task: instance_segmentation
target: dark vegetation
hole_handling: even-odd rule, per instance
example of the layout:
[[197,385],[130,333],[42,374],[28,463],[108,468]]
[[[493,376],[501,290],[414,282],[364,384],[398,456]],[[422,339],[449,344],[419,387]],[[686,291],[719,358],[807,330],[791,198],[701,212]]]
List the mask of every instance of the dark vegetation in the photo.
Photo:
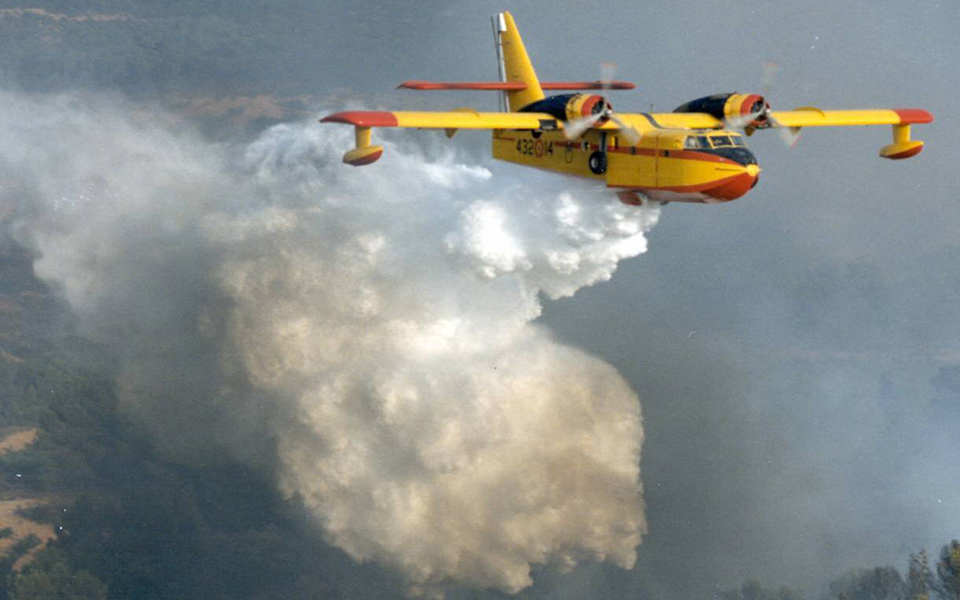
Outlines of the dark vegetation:
[[14,542],[0,558],[0,599],[26,599],[307,598],[387,597],[384,577],[375,568],[355,565],[345,555],[321,543],[293,502],[278,497],[273,483],[245,466],[227,462],[195,468],[163,459],[148,434],[123,417],[110,377],[71,358],[71,342],[53,328],[33,327],[27,314],[45,305],[34,300],[51,293],[30,275],[30,262],[24,250],[7,245],[0,254],[0,295],[9,309],[0,314],[0,330],[7,332],[0,345],[9,357],[0,359],[0,428],[18,426],[40,427],[38,438],[27,450],[0,455],[0,499],[49,498],[49,503],[22,510],[20,514],[34,521],[52,524],[58,536],[18,573],[12,565],[41,541],[31,535],[15,540],[14,531],[0,523],[0,539]]
[[[910,556],[905,578],[897,568],[891,566],[851,570],[829,583],[827,598],[842,600],[960,600],[960,542],[954,540],[942,547],[938,558],[932,563],[926,551],[922,550]],[[719,594],[717,600],[799,600],[803,597],[801,593],[787,588],[771,589],[765,588],[755,579],[742,584],[741,588]]]
[[[0,428],[31,426],[41,430],[29,449],[0,456],[0,498],[47,498],[49,502],[21,510],[21,516],[54,526],[57,537],[18,573],[12,569],[17,560],[41,543],[34,535],[14,540],[0,559],[0,600],[54,599],[283,598],[393,598],[398,587],[374,567],[355,565],[341,553],[321,543],[294,502],[277,497],[273,483],[244,465],[225,462],[195,468],[163,459],[148,433],[124,418],[115,394],[108,360],[96,359],[97,349],[69,335],[70,323],[50,290],[32,276],[30,255],[22,249],[9,244],[0,248]],[[960,600],[960,542],[952,541],[932,561],[923,550],[912,556],[905,575],[892,566],[850,571],[828,585],[826,597],[847,600]],[[803,596],[799,590],[767,588],[755,580],[716,595],[717,600],[800,600]],[[955,373],[942,373],[944,398],[953,394]],[[14,531],[0,524],[0,540],[14,538]]]

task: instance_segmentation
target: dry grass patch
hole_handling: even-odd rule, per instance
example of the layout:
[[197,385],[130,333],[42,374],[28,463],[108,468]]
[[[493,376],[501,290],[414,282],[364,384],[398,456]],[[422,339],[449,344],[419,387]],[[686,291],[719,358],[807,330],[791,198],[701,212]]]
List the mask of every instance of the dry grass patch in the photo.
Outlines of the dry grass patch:
[[40,542],[14,564],[14,570],[18,571],[26,564],[55,537],[54,526],[50,524],[43,524],[34,522],[19,515],[18,511],[48,504],[51,501],[47,498],[34,498],[30,499],[19,499],[0,501],[0,529],[12,529],[12,535],[0,540],[0,555],[4,554],[20,540],[24,539],[31,535],[35,536]]
[[0,431],[0,456],[10,452],[17,452],[25,449],[36,440],[38,433],[38,429],[34,428],[2,428]]

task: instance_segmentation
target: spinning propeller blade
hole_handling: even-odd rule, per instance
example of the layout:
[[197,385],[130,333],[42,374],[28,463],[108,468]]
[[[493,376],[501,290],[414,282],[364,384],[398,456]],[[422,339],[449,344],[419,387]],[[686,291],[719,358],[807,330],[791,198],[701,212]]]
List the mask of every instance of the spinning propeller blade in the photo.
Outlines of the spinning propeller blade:
[[614,115],[610,115],[610,119],[620,127],[619,133],[630,146],[636,145],[640,141],[641,137],[640,133],[633,127],[626,124]]
[[579,137],[589,129],[593,127],[598,121],[606,115],[606,109],[590,116],[577,119],[564,124],[564,134],[568,140],[573,140]]
[[[776,129],[779,137],[787,147],[794,147],[800,138],[799,128],[786,127],[779,123],[772,115],[768,115],[770,126]],[[773,62],[763,64],[762,81],[765,97],[769,97],[772,88],[780,68]]]
[[619,126],[618,132],[629,145],[635,145],[640,141],[641,135],[635,128],[625,123],[615,115],[606,97],[607,92],[611,89],[610,85],[614,80],[617,67],[615,63],[604,62],[600,64],[601,95],[603,102],[604,109],[593,115],[568,122],[564,126],[564,132],[567,139],[572,140],[578,138],[603,119],[609,119]]

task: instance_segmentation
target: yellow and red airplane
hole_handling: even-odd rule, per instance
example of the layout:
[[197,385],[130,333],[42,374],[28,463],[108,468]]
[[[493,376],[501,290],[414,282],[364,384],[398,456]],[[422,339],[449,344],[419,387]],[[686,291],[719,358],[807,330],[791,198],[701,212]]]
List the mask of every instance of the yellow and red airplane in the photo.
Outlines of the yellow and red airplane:
[[320,122],[353,124],[357,146],[345,154],[342,162],[359,167],[379,160],[384,148],[371,144],[372,127],[444,129],[450,138],[460,129],[492,129],[493,157],[522,165],[595,179],[618,191],[621,202],[640,205],[645,197],[660,202],[718,203],[740,198],[756,185],[760,169],[753,154],[746,148],[740,129],[749,136],[758,130],[777,128],[794,137],[802,127],[892,125],[893,142],[880,149],[881,158],[906,159],[921,152],[924,142],[911,139],[911,125],[932,122],[934,117],[923,109],[825,110],[807,106],[790,111],[773,111],[761,94],[721,93],[687,102],[670,113],[616,113],[603,95],[577,93],[546,96],[544,90],[587,90],[632,89],[634,84],[607,79],[593,82],[539,82],[511,14],[505,11],[493,19],[501,81],[449,83],[407,81],[399,87],[417,90],[493,90],[502,92],[502,112],[481,112],[463,107],[450,112],[372,111],[348,111],[327,115]]

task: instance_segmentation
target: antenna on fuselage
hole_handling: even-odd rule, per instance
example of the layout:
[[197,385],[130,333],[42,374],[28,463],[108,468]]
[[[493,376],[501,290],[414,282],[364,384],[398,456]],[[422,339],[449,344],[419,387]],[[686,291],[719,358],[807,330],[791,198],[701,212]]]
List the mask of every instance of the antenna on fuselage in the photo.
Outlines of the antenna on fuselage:
[[[505,83],[507,80],[505,70],[505,66],[500,37],[502,32],[506,31],[506,23],[502,13],[498,13],[497,15],[491,18],[493,29],[497,59],[497,63],[500,81]],[[499,95],[499,110],[502,112],[507,112],[507,91],[501,91]]]

